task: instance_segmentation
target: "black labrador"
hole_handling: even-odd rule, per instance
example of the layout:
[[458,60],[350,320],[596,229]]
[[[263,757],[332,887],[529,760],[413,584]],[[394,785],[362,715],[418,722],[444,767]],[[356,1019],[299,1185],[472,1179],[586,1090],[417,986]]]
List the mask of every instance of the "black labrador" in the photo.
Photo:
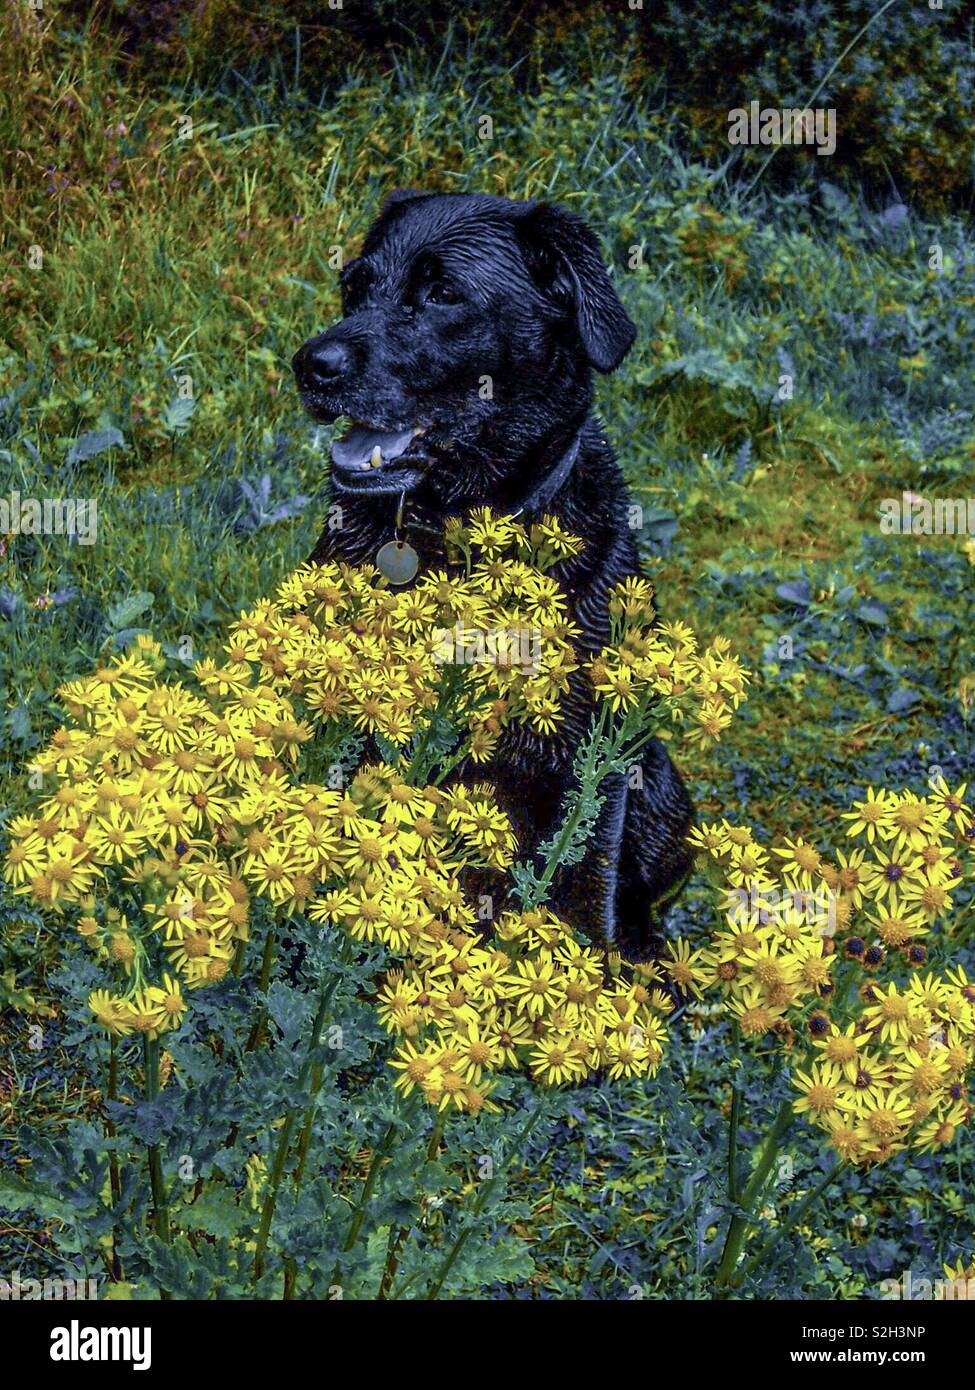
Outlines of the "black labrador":
[[[303,404],[318,422],[348,417],[352,427],[332,445],[332,499],[340,504],[342,526],[326,527],[310,559],[369,563],[398,534],[421,564],[442,563],[443,518],[482,504],[527,520],[548,511],[586,542],[582,555],[558,567],[587,653],[610,641],[606,591],[618,581],[641,572],[627,516],[627,492],[612,450],[592,414],[592,370],[608,373],[620,365],[637,332],[612,286],[594,234],[579,217],[556,206],[489,196],[396,192],[388,198],[358,257],[342,270],[343,320],[303,345],[292,362]],[[551,906],[594,941],[614,946],[630,959],[648,958],[659,948],[662,908],[682,887],[692,862],[685,838],[692,820],[692,803],[662,744],[653,740],[642,754],[641,776],[614,775],[603,784],[606,797],[590,847],[581,863],[560,869],[553,883]],[[491,763],[470,769],[471,780],[491,780],[518,833],[521,853],[530,855],[557,830],[577,746],[588,728],[594,704],[583,675],[563,698],[566,718],[554,736],[539,736],[519,727],[505,732]]]

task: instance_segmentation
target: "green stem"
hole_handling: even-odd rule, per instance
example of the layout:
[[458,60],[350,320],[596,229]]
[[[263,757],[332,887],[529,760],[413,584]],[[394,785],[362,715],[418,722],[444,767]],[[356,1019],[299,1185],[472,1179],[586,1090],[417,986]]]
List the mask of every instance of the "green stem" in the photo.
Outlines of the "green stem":
[[284,1125],[281,1131],[269,1182],[262,1209],[252,1267],[252,1279],[255,1283],[263,1275],[265,1267],[265,1252],[284,1170],[294,1131],[295,1111],[287,1111]]
[[293,1177],[295,1188],[300,1189],[304,1175],[315,1113],[317,1109],[317,1097],[322,1085],[324,1070],[321,1064],[316,1062],[312,1068],[310,1090],[311,1100],[305,1112],[297,1150],[297,1159]]
[[[269,928],[262,955],[262,964],[258,987],[259,993],[265,996],[269,986],[273,965],[276,936],[275,928],[272,924]],[[249,1032],[244,1051],[248,1053],[254,1052],[263,1040],[268,1016],[267,1004],[261,1006]],[[239,941],[233,969],[235,974],[240,974],[243,966],[243,953],[244,941]],[[236,1143],[239,1132],[239,1124],[234,1120],[224,1146],[230,1148]]]
[[[269,986],[273,965],[276,940],[276,928],[270,925],[263,952],[261,972],[258,987],[259,994],[265,997]],[[261,1044],[268,1016],[268,1006],[264,1003],[251,1029],[245,1048],[245,1052],[253,1052]]]
[[564,858],[565,851],[581,819],[583,808],[583,791],[588,788],[595,789],[607,773],[609,758],[600,771],[595,768],[596,753],[602,742],[608,716],[608,706],[604,705],[591,734],[579,787],[575,793],[572,807],[563,824],[557,840],[547,855],[543,873],[526,896],[529,900],[524,903],[526,908],[531,908],[546,897],[553,878]]
[[[739,1085],[739,1066],[734,1066],[732,1076],[732,1086],[731,1109],[729,1123],[728,1166],[728,1195],[730,1203],[736,1206],[738,1202],[738,1138],[740,1118],[741,1096]],[[734,1050],[733,1063],[738,1061],[740,1038],[739,1026],[735,1023],[733,1027]]]
[[[153,1201],[153,1226],[156,1236],[167,1246],[171,1244],[171,1236],[168,1205],[166,1196],[161,1152],[158,1144],[149,1144],[147,1148],[149,1175]],[[151,1039],[144,1035],[144,1063],[146,1100],[151,1103],[157,1099],[159,1090],[159,1038]],[[160,1298],[168,1301],[170,1296],[167,1290],[160,1288]]]
[[413,786],[423,786],[426,782],[432,765],[428,758],[428,752],[438,718],[450,711],[459,681],[457,672],[458,668],[447,667],[441,683],[436,704],[429,712],[417,739],[408,763],[402,774],[404,781]]
[[[375,1149],[353,1213],[348,1232],[342,1248],[343,1253],[348,1253],[354,1248],[365,1217],[367,1205],[375,1188],[382,1165],[390,1154],[400,1126],[397,1121],[390,1121],[379,1143]],[[332,1284],[337,1283],[338,1265],[333,1274]]]
[[755,1255],[749,1259],[734,1278],[734,1283],[738,1285],[766,1260],[782,1239],[798,1224],[808,1211],[823,1194],[847,1164],[839,1160],[829,1171],[818,1185],[808,1193],[800,1202],[794,1203],[787,1218],[780,1226],[766,1241]]
[[[377,1183],[382,1166],[390,1156],[397,1133],[409,1123],[415,1111],[417,1096],[416,1092],[409,1100],[398,1117],[389,1123],[372,1156],[371,1162],[354,1208],[348,1232],[340,1253],[345,1254],[353,1251],[366,1215],[367,1207]],[[339,1283],[341,1256],[336,1261],[329,1283],[334,1286]]]
[[497,1173],[483,1183],[481,1190],[472,1205],[469,1218],[453,1245],[425,1296],[425,1302],[436,1299],[453,1266],[461,1253],[465,1244],[474,1231],[476,1220],[481,1214],[506,1172],[516,1154],[520,1152],[532,1129],[542,1113],[544,1103],[540,1100],[521,1132],[507,1151]]
[[715,1282],[720,1287],[730,1286],[742,1252],[747,1235],[748,1227],[753,1224],[753,1207],[765,1184],[780,1147],[782,1139],[792,1123],[793,1113],[791,1101],[785,1101],[780,1107],[772,1128],[765,1140],[757,1166],[742,1195],[740,1205],[742,1213],[732,1215]]
[[[311,1099],[305,1113],[299,1138],[294,1178],[296,1191],[300,1189],[304,1175],[313,1127],[314,1117],[317,1109],[318,1097],[324,1078],[324,1066],[316,1060],[312,1068],[309,1092]],[[345,965],[352,956],[352,938],[344,936],[338,955],[339,968]]]
[[[412,1228],[408,1226],[391,1229],[384,1268],[377,1294],[377,1301],[382,1301],[386,1299],[398,1268],[402,1248]],[[438,1111],[426,1149],[426,1163],[432,1162],[439,1151],[444,1119],[443,1112]]]
[[[118,1069],[117,1040],[113,1035],[110,1040],[110,1052],[107,1098],[111,1103],[118,1100]],[[121,1199],[121,1185],[118,1155],[113,1147],[109,1160],[110,1183],[113,1205],[117,1212]],[[120,1282],[124,1276],[118,1250],[118,1227],[113,1224],[111,1265],[113,1281]],[[106,1132],[108,1137],[114,1140],[117,1134],[116,1126],[111,1118],[106,1118]]]
[[[266,1247],[282,1180],[296,1125],[298,1108],[296,1104],[288,1110],[281,1132],[263,1205],[256,1241],[252,1272],[252,1279],[255,1283],[264,1273]],[[332,997],[342,974],[337,970],[321,991],[307,1051],[298,1075],[296,1091],[299,1096],[304,1093],[314,1065],[315,1055],[321,1032],[324,1027]]]

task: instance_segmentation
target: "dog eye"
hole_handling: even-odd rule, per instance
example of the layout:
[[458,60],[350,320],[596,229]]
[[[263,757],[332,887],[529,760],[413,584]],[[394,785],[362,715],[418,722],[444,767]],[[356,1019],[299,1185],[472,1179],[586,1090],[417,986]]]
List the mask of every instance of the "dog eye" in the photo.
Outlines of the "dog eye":
[[344,307],[348,310],[354,309],[365,298],[372,281],[372,273],[367,265],[363,264],[360,260],[348,262],[341,273],[340,280]]
[[459,303],[461,298],[454,288],[444,281],[436,280],[424,288],[422,296],[423,302],[438,305],[453,305]]

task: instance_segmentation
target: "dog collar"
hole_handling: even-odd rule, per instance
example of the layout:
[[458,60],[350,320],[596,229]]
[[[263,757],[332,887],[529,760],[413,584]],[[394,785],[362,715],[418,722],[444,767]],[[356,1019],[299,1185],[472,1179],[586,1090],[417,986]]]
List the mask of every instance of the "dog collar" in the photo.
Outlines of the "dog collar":
[[[380,547],[375,558],[376,567],[393,585],[402,585],[411,582],[419,569],[419,554],[401,535],[403,530],[418,529],[433,531],[431,527],[406,521],[404,517],[407,494],[405,489],[399,496],[392,540]],[[581,429],[553,469],[517,508],[508,514],[513,520],[527,513],[536,512],[550,505],[555,496],[568,478],[577,460],[581,445]]]
[[578,457],[581,445],[581,431],[579,431],[568,448],[554,468],[510,516],[516,518],[527,512],[535,512],[550,505],[555,496],[567,479]]

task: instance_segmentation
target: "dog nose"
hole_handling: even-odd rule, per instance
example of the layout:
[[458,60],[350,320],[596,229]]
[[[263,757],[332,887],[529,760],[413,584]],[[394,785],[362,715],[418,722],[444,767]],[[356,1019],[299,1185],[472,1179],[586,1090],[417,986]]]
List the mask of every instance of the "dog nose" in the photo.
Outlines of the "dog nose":
[[312,386],[323,386],[334,382],[348,373],[352,363],[352,349],[340,339],[324,339],[305,344],[294,357],[292,365],[296,375]]

